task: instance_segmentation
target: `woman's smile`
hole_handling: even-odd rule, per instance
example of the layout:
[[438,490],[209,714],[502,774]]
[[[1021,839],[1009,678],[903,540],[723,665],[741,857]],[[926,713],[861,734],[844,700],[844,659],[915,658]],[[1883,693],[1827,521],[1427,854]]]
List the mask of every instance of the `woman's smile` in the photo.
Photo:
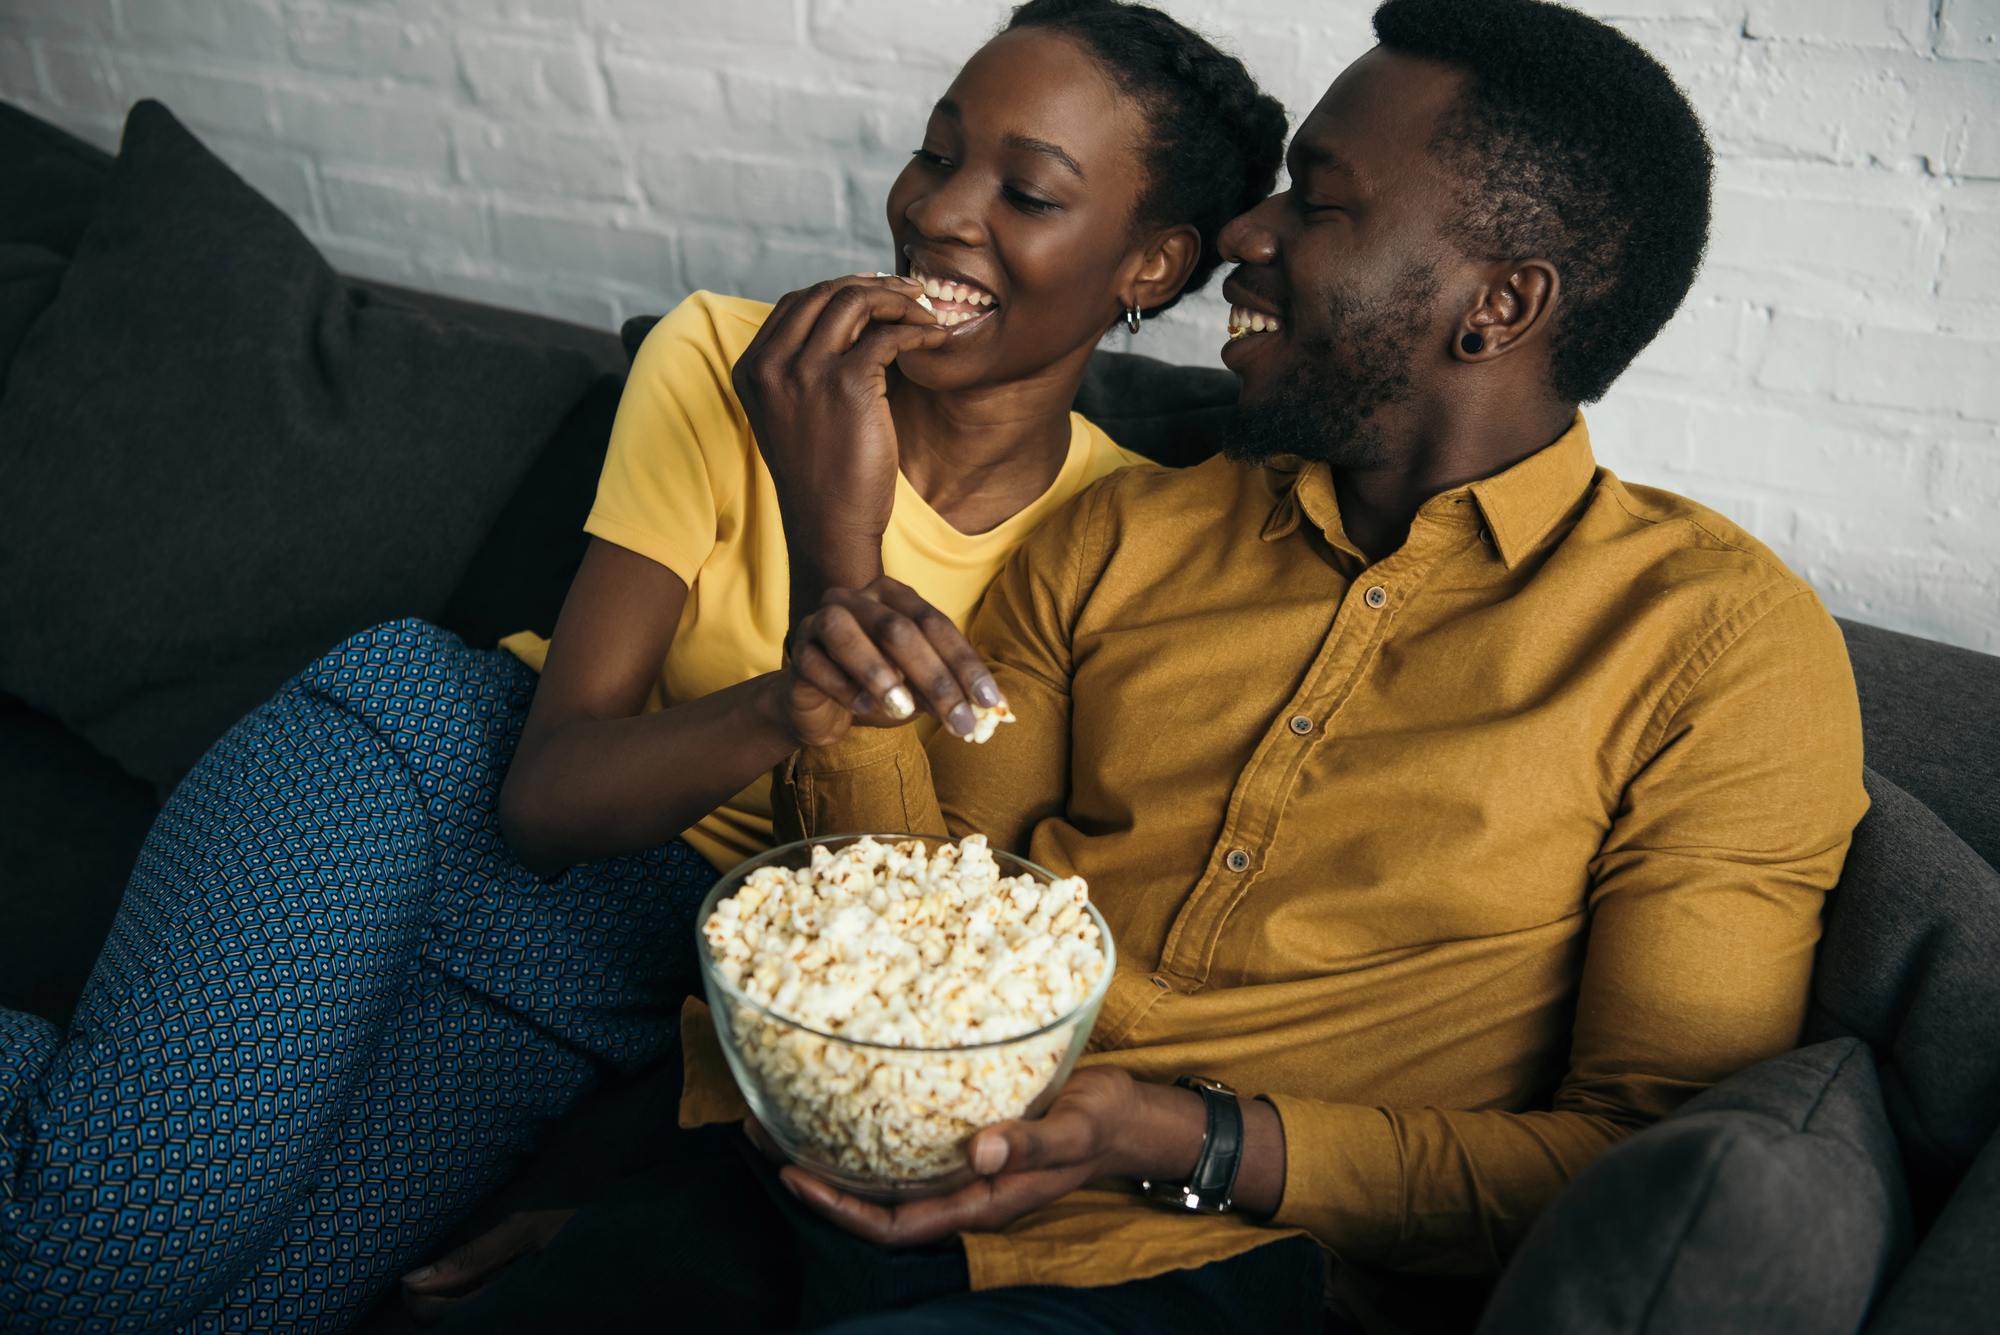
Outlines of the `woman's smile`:
[[942,324],[953,327],[981,323],[999,308],[998,297],[969,277],[931,261],[919,259],[909,252],[914,247],[905,247],[909,277],[922,284],[926,296]]

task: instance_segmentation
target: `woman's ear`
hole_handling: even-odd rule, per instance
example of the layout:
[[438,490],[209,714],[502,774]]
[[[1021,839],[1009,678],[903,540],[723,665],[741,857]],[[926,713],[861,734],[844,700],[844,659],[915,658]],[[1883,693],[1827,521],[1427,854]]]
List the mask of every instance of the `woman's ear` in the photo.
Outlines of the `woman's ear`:
[[1123,307],[1147,310],[1173,298],[1186,283],[1200,257],[1201,239],[1198,230],[1189,224],[1180,224],[1156,234],[1138,254],[1138,265],[1124,285],[1121,300]]
[[1461,362],[1486,363],[1527,340],[1546,337],[1561,283],[1555,266],[1542,258],[1496,264],[1489,272],[1486,282],[1476,290],[1474,302],[1455,330],[1450,354]]

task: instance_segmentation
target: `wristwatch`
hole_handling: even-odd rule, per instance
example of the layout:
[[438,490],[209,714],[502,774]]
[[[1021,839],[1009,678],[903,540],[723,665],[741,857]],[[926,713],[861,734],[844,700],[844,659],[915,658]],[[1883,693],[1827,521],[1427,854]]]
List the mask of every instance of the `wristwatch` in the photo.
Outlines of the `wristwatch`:
[[1196,1092],[1204,1099],[1206,1124],[1202,1145],[1188,1182],[1181,1184],[1141,1181],[1141,1189],[1149,1198],[1198,1214],[1222,1214],[1229,1211],[1243,1153],[1244,1123],[1237,1092],[1225,1083],[1204,1077],[1183,1075],[1173,1084]]

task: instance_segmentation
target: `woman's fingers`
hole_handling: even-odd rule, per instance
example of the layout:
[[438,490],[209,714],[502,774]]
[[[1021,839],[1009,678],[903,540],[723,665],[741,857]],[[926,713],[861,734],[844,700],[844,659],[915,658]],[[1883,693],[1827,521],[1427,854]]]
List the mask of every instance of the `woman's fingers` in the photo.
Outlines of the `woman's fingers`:
[[965,636],[950,619],[905,584],[885,578],[876,581],[872,589],[878,599],[913,622],[936,654],[949,668],[966,699],[979,706],[990,708],[1003,704],[1005,699],[991,673]]
[[[915,697],[915,705],[926,709],[958,736],[970,735],[976,724],[969,697],[922,627],[909,615],[873,598],[855,597],[845,606],[853,620],[852,630],[842,627],[842,640],[829,642],[829,648],[839,659],[844,645],[857,643],[852,636],[862,636],[875,655],[886,661]],[[864,677],[862,682],[887,703],[891,714],[899,714],[899,700],[882,694],[874,679]]]
[[[874,715],[881,706],[876,696],[857,682],[854,677],[824,651],[816,640],[810,638],[807,626],[802,626],[794,646],[793,665],[798,674],[831,699],[839,702],[858,717],[864,718]],[[891,687],[900,684],[892,680]]]
[[933,313],[915,300],[922,288],[899,278],[875,280],[846,280],[823,301],[801,350],[808,359],[829,359],[849,352],[871,325],[949,334]]
[[493,1229],[458,1248],[436,1262],[404,1275],[402,1281],[406,1306],[420,1319],[434,1322],[485,1287],[490,1280],[521,1257],[548,1244],[575,1213],[575,1209],[516,1212]]

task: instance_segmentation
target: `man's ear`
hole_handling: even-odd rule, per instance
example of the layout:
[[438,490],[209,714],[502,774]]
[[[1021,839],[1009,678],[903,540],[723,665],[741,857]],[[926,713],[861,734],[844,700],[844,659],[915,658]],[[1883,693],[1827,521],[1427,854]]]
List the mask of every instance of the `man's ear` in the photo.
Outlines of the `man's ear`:
[[1124,284],[1120,299],[1123,307],[1147,310],[1173,298],[1186,283],[1200,257],[1201,241],[1199,231],[1191,225],[1181,224],[1156,234],[1138,254],[1138,264]]
[[1451,354],[1463,363],[1486,363],[1528,340],[1546,340],[1560,288],[1560,275],[1553,264],[1541,258],[1499,263],[1489,269],[1486,282],[1475,291],[1473,303],[1454,332]]

